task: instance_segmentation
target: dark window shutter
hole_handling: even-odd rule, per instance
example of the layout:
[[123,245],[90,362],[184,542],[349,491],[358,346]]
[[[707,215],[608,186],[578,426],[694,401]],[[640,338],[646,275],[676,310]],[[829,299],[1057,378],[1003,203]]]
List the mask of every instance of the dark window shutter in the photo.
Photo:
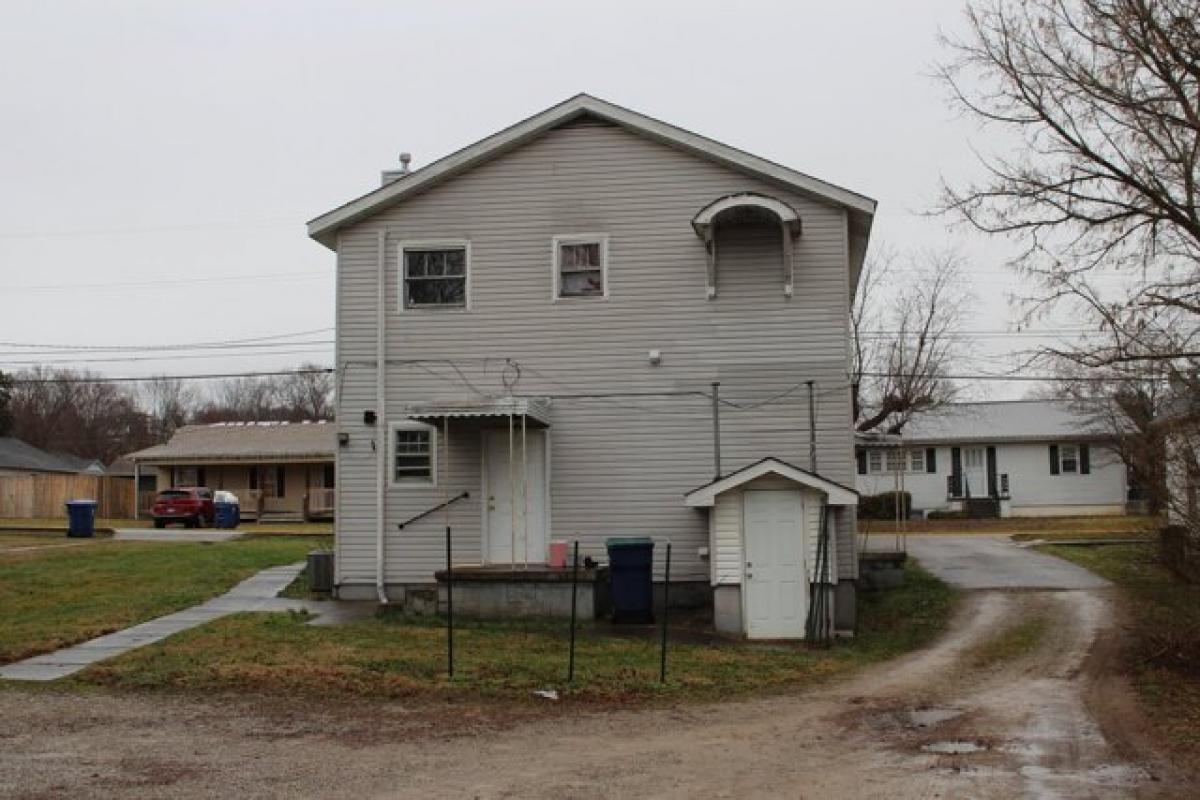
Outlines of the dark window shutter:
[[951,468],[950,489],[952,497],[961,497],[963,493],[962,478],[961,449],[957,447],[951,447]]
[[1060,471],[1059,454],[1059,449],[1057,445],[1049,445],[1050,475],[1058,475]]
[[997,467],[996,448],[993,446],[988,446],[986,450],[987,484],[988,497],[998,497],[997,478]]
[[856,452],[857,472],[859,475],[863,475],[867,474],[867,452],[863,449],[858,449]]
[[258,467],[248,467],[248,488],[253,491],[257,491],[259,487],[258,474]]
[[937,473],[936,458],[937,449],[932,447],[925,449],[925,458],[926,472],[932,474]]
[[1086,443],[1079,446],[1079,469],[1081,474],[1090,474],[1090,456],[1089,447]]
[[285,470],[284,466],[280,465],[276,467],[276,498],[285,498]]
[[197,469],[197,486],[207,486],[206,477],[206,472],[205,468],[201,467]]

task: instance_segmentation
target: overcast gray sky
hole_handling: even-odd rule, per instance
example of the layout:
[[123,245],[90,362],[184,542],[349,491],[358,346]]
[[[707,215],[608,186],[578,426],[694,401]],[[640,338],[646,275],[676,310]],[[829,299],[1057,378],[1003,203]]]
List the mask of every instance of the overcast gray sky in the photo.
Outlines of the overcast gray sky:
[[[961,28],[963,0],[880,2],[661,2],[545,3],[73,2],[2,2],[0,33],[0,343],[0,368],[17,369],[23,361],[62,359],[112,375],[284,367],[305,359],[331,363],[334,254],[306,238],[304,221],[377,185],[379,171],[407,149],[420,166],[579,92],[587,92],[870,195],[881,203],[872,243],[907,249],[957,242],[969,256],[977,304],[971,330],[1002,331],[1013,316],[1002,296],[1012,287],[1002,244],[947,230],[944,221],[921,216],[936,197],[938,176],[965,177],[976,171],[971,148],[994,145],[947,105],[944,90],[927,76],[939,52],[937,31]],[[145,358],[153,353],[28,355],[10,343],[136,346],[255,338],[302,331],[270,355],[257,350],[167,361],[95,361],[99,358]],[[991,336],[980,341],[967,368],[997,371],[1004,350],[1030,341]]]

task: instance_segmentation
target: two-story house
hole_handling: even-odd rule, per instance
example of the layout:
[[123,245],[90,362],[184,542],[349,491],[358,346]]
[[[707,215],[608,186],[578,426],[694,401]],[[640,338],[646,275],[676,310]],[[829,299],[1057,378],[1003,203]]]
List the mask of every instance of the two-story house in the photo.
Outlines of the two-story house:
[[672,543],[671,597],[712,603],[719,630],[761,638],[801,637],[810,607],[830,609],[839,629],[852,629],[856,580],[854,462],[848,372],[848,310],[869,238],[876,203],[867,197],[587,95],[579,95],[420,169],[385,172],[382,186],[309,222],[309,234],[337,253],[337,523],[335,579],[339,595],[406,605],[426,597],[445,561],[444,530],[451,527],[455,565],[481,565],[517,579],[543,573],[551,540],[579,541],[582,556],[604,563],[608,537],[649,536],[657,542],[655,574],[662,580],[664,544]]

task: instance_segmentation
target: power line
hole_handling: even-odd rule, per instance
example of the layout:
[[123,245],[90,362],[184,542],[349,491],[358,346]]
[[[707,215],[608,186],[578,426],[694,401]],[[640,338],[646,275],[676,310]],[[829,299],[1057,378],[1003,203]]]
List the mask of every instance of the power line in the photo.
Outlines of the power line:
[[0,239],[65,238],[113,235],[122,235],[173,232],[196,231],[219,229],[255,229],[297,224],[295,217],[274,217],[254,221],[234,222],[220,222],[117,228],[70,229],[54,231],[20,231],[0,232]]
[[245,352],[190,353],[153,356],[126,356],[109,358],[51,359],[8,360],[0,361],[4,364],[24,366],[76,364],[127,363],[223,358],[316,354],[329,354],[329,347],[304,349]]
[[47,363],[94,363],[147,360],[188,356],[175,354],[205,351],[195,357],[215,357],[230,351],[250,350],[269,355],[280,348],[292,348],[306,346],[323,346],[327,349],[336,342],[331,339],[320,340],[290,341],[235,344],[226,345],[171,348],[168,354],[160,356],[145,356],[140,354],[147,353],[164,352],[160,349],[149,349],[145,351],[116,351],[120,353],[134,353],[111,358],[91,358],[90,356],[103,355],[111,351],[77,350],[33,350],[0,352],[0,356],[65,356],[82,353],[89,358],[61,359],[56,362],[43,362],[38,360],[10,361],[6,363],[22,363],[26,364]]
[[334,278],[333,271],[307,271],[303,272],[283,272],[201,277],[193,278],[163,279],[119,282],[60,284],[22,285],[5,286],[5,292],[35,292],[132,289],[148,289],[166,286],[217,283],[221,284],[253,282],[265,280],[314,280],[320,278]]
[[268,377],[309,374],[332,374],[336,371],[331,367],[320,367],[318,368],[300,368],[291,370],[174,375],[105,377],[39,378],[35,379],[17,378],[12,379],[12,385],[65,384],[118,383],[132,383],[156,380],[201,380],[252,377]]
[[329,332],[335,329],[331,326],[322,328],[236,339],[217,340],[191,343],[179,343],[160,345],[76,345],[14,342],[10,341],[0,341],[0,346],[53,350],[118,352],[125,351],[142,351],[201,348],[213,346],[236,345],[277,340]]

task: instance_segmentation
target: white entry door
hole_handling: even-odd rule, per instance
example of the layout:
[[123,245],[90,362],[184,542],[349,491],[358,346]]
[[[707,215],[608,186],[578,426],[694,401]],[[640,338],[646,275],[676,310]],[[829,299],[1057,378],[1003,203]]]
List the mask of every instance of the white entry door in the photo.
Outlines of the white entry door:
[[546,440],[543,430],[527,430],[523,458],[521,434],[518,426],[511,440],[507,429],[485,432],[485,528],[487,562],[499,564],[544,564],[548,557],[546,498]]
[[965,484],[963,488],[964,496],[968,490],[971,498],[987,497],[986,450],[981,447],[969,447],[963,449],[963,472]]
[[743,524],[745,544],[744,596],[747,638],[799,638],[803,636],[807,610],[808,590],[804,561],[805,541],[803,526],[804,511],[801,493],[794,491],[749,491],[744,494]]

